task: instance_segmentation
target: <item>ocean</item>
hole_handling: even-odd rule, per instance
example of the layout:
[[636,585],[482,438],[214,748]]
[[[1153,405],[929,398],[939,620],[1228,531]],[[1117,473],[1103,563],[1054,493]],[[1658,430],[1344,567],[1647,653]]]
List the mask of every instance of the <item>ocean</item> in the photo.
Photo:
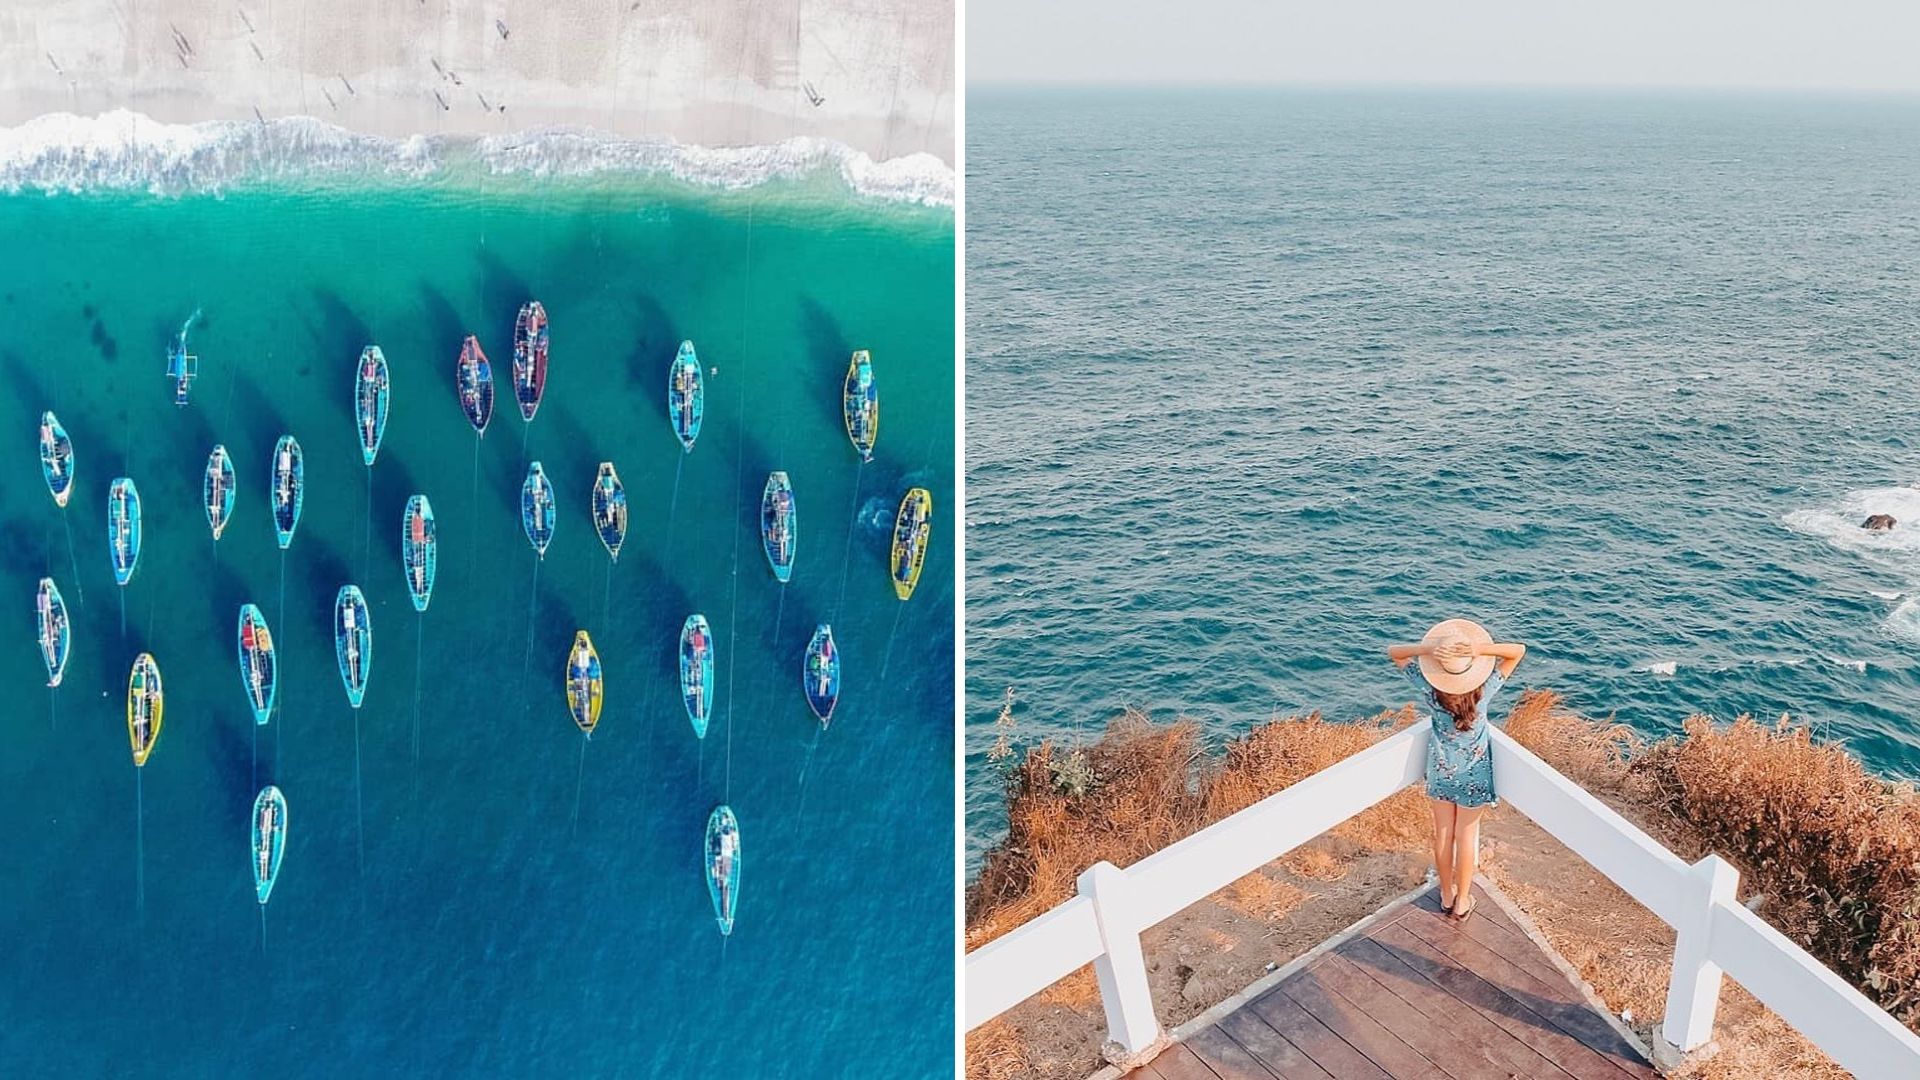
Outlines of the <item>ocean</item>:
[[[0,196],[2,429],[15,434],[0,493],[0,590],[17,614],[0,675],[16,692],[0,767],[0,829],[8,837],[0,909],[9,973],[0,983],[0,1072],[16,1075],[950,1076],[952,1071],[954,217],[949,207],[858,194],[832,172],[779,173],[761,183],[690,182],[659,171],[338,168],[254,170],[208,151],[218,174],[175,173],[156,195],[82,161],[49,185]],[[263,608],[280,650],[280,707],[256,743],[235,660],[235,618],[247,600]],[[709,735],[697,741],[678,696],[673,666],[682,619],[704,612],[718,638],[717,702]],[[374,634],[369,687],[356,732],[330,641],[332,597],[348,581],[365,590]],[[723,944],[702,877],[702,831],[720,801],[738,813],[744,859],[738,923]],[[536,420],[523,425],[507,384],[515,312],[534,297],[551,316],[551,376]],[[895,506],[910,485],[932,489],[935,531],[918,592],[903,605],[888,582],[887,543]],[[252,889],[247,827],[255,790],[270,781],[286,792],[290,838],[263,926]],[[123,718],[127,669],[140,649],[156,655],[167,693],[165,726],[137,787]],[[415,491],[431,497],[440,541],[438,582],[424,618],[410,607],[398,556],[403,505]],[[840,381],[853,348],[872,350],[883,407],[876,461],[863,467],[840,425]],[[105,545],[107,483],[124,473],[144,497],[145,541],[122,615]],[[391,363],[391,413],[377,463],[362,467],[352,419],[355,358],[375,341]],[[585,751],[562,694],[562,668],[576,628],[590,629],[605,668],[606,709]],[[791,474],[800,522],[792,583],[775,583],[757,534],[761,488],[772,468]],[[49,693],[29,625],[39,576],[54,576],[71,609],[76,642],[63,686]],[[823,736],[800,691],[802,655],[815,623],[831,621],[845,661],[842,699]],[[267,509],[269,454],[283,431],[304,444],[307,498],[284,560]],[[666,419],[666,372],[683,337],[709,370],[703,433],[684,455]],[[455,400],[453,364],[464,333],[477,333],[496,370],[496,415],[478,443]],[[47,495],[34,451],[35,425],[51,406],[75,440],[77,493],[63,514]],[[631,532],[613,567],[589,520],[588,492],[601,459],[615,461],[630,500]],[[542,461],[559,494],[556,538],[540,566],[521,529],[517,500],[529,458]],[[213,443],[227,445],[239,476],[234,517],[216,546],[199,507],[201,474]],[[190,346],[202,359],[190,406],[176,409],[163,370],[168,339],[197,306]]]
[[[1654,737],[1674,732],[1690,714],[1795,716],[1890,778],[1920,777],[1920,262],[1920,100],[1895,98],[1589,92],[994,88],[970,93],[968,122],[967,593],[967,830],[969,867],[1004,830],[1001,768],[987,758],[1004,692],[1015,691],[1016,745],[1094,738],[1124,706],[1197,718],[1216,745],[1277,714],[1365,717],[1408,700],[1384,650],[1446,616],[1466,615],[1531,648],[1516,680]],[[1873,511],[1901,519],[1890,534],[1857,527]]]

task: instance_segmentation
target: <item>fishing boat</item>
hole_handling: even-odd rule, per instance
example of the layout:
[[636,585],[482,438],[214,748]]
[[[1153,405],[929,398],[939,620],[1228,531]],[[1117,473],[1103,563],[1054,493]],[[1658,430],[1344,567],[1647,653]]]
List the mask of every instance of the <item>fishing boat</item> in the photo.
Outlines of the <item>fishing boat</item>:
[[271,501],[278,545],[283,551],[289,547],[303,507],[304,489],[304,474],[303,453],[297,439],[290,435],[282,435],[277,442],[273,457]]
[[276,698],[277,672],[273,640],[263,614],[255,604],[247,603],[240,608],[237,629],[237,657],[243,685],[256,725],[265,725],[268,721]]
[[376,344],[363,348],[357,367],[355,399],[355,413],[364,462],[369,468],[373,465],[379,451],[387,420],[389,396],[389,371],[383,352]]
[[116,583],[124,587],[129,582],[135,570],[141,546],[141,503],[136,486],[130,478],[120,477],[113,480],[110,486],[108,513],[110,550]]
[[490,364],[476,337],[468,335],[463,342],[457,363],[456,380],[462,409],[477,434],[483,436],[493,411],[494,399],[493,377]]
[[795,553],[797,518],[792,489],[786,471],[775,471],[770,474],[764,488],[761,512],[761,530],[765,552],[777,580],[782,583],[789,582]]
[[189,404],[191,382],[197,377],[199,357],[187,351],[187,340],[191,327],[201,314],[200,309],[196,309],[180,328],[174,340],[168,344],[166,376],[174,382],[174,400],[177,407]]
[[578,630],[569,654],[566,679],[568,708],[572,719],[589,739],[598,722],[601,712],[604,690],[601,664],[587,630]]
[[521,494],[521,515],[525,532],[531,544],[542,559],[552,539],[556,516],[552,486],[539,461],[532,461],[529,466]]
[[203,482],[203,504],[214,541],[219,539],[231,515],[236,488],[234,471],[229,454],[224,446],[217,444],[210,453]]
[[51,410],[43,412],[39,430],[39,449],[44,478],[57,506],[63,508],[67,505],[72,489],[73,467],[73,454],[71,441],[66,431]]
[[699,433],[703,416],[703,379],[693,343],[688,340],[681,343],[670,370],[668,402],[669,416],[677,436],[685,451],[690,452]]
[[853,445],[864,461],[871,462],[879,421],[879,405],[869,352],[865,350],[853,351],[843,384],[843,413],[846,430]]
[[730,935],[735,920],[741,872],[741,845],[737,819],[729,806],[722,804],[711,812],[705,835],[705,872],[716,919],[723,935]]
[[351,706],[356,709],[360,708],[365,694],[371,659],[371,632],[366,601],[357,585],[347,584],[340,589],[336,598],[334,622],[337,658],[341,675]]
[[841,674],[840,655],[833,639],[830,624],[818,625],[807,647],[804,668],[803,682],[807,701],[824,729],[829,723],[839,695]]
[[138,767],[144,766],[156,742],[162,728],[164,699],[160,673],[154,659],[149,653],[143,652],[135,658],[129,679],[127,701],[127,722],[134,764]]
[[49,578],[42,578],[39,583],[36,601],[38,639],[48,673],[48,687],[53,688],[60,686],[70,649],[71,628],[65,603],[55,583]]
[[283,855],[288,817],[286,801],[278,786],[268,785],[258,794],[253,809],[251,831],[253,866],[258,904],[267,903],[277,878]]
[[697,737],[704,738],[709,725],[714,684],[713,639],[707,622],[702,614],[694,614],[686,618],[680,639],[679,672],[683,699]]
[[402,554],[409,592],[416,611],[424,612],[429,604],[437,570],[437,544],[433,511],[425,494],[415,494],[408,499],[403,520]]
[[520,308],[516,321],[514,337],[513,380],[515,397],[524,419],[529,423],[533,420],[541,401],[547,374],[548,350],[548,321],[543,305],[537,301],[529,301]]
[[615,564],[628,529],[627,496],[611,461],[599,463],[592,496],[592,514],[597,532]]
[[898,598],[903,601],[909,599],[920,577],[930,537],[932,508],[931,495],[925,488],[914,487],[905,494],[898,511],[892,537],[891,562],[893,584]]

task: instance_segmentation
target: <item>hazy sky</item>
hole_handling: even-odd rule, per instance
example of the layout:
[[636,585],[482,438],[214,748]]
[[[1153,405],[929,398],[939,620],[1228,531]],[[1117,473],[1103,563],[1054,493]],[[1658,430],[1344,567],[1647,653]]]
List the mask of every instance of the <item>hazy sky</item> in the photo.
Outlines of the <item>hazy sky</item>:
[[1920,91],[1920,0],[1288,0],[970,0],[965,10],[968,82],[1179,82],[1747,87]]

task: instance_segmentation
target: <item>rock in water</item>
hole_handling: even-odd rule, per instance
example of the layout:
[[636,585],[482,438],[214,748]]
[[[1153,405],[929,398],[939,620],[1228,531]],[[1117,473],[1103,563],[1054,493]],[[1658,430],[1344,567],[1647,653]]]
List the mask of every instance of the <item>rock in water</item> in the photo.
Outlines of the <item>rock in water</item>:
[[1897,522],[1891,515],[1883,514],[1872,514],[1864,520],[1861,527],[1868,530],[1879,531],[1888,531],[1896,528]]

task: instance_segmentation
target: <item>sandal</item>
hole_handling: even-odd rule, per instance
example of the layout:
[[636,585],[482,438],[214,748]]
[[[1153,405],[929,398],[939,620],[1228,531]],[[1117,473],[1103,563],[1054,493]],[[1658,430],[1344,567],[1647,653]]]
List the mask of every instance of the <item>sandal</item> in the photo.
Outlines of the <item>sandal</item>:
[[1456,922],[1464,923],[1477,907],[1477,898],[1469,894],[1464,910],[1452,911],[1450,917]]

